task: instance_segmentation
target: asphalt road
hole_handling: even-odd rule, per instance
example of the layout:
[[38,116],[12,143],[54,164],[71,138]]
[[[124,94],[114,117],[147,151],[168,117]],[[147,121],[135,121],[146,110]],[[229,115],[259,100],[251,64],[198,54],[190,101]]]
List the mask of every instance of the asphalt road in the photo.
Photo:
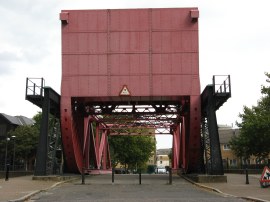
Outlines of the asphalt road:
[[191,201],[209,202],[213,201],[228,202],[245,201],[241,199],[232,197],[226,197],[222,195],[199,188],[191,184],[180,177],[174,175],[172,185],[168,185],[168,175],[142,175],[141,185],[139,185],[139,179],[138,175],[115,175],[115,181],[112,185],[111,175],[106,175],[86,176],[85,185],[82,185],[80,180],[75,181],[63,184],[59,186],[46,191],[32,197],[29,201],[34,202],[64,201],[66,202],[73,201],[84,202],[88,201],[103,202],[142,202],[140,201],[153,202],[178,201]]

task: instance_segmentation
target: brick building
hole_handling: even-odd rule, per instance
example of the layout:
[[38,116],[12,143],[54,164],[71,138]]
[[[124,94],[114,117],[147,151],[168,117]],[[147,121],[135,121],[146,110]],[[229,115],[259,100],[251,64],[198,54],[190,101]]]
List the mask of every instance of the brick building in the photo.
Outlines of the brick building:
[[[232,137],[240,134],[240,129],[235,129],[230,126],[219,125],[219,134],[220,142],[221,154],[222,156],[224,169],[242,168],[245,163],[239,158],[234,154],[230,147],[229,143]],[[251,156],[251,157],[249,160],[248,164],[254,167],[254,166],[260,164],[265,162],[259,162],[257,158],[255,156]],[[270,156],[269,154],[269,158],[270,160]]]

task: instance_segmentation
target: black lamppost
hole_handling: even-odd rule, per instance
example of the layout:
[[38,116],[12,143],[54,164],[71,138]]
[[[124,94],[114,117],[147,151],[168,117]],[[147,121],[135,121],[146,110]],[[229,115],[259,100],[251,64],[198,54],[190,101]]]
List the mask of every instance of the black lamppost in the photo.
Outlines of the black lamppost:
[[11,139],[8,137],[6,138],[6,142],[5,155],[5,166],[4,164],[5,168],[5,171],[7,171],[7,165],[8,151],[8,141]]
[[13,140],[13,162],[12,160],[13,164],[12,166],[14,166],[12,168],[14,172],[15,168],[15,140],[16,136],[11,136],[11,137]]

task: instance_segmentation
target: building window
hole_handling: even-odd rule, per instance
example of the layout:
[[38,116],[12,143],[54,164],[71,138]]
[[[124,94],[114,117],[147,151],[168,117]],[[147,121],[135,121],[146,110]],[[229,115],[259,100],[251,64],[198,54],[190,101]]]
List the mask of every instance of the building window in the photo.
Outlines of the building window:
[[160,161],[160,164],[162,164],[162,161]]
[[6,136],[6,125],[2,124],[0,124],[0,136]]
[[229,144],[224,144],[223,146],[223,150],[231,150],[231,149]]
[[231,159],[233,160],[229,160],[230,164],[230,166],[234,167],[237,166],[237,160],[235,159]]

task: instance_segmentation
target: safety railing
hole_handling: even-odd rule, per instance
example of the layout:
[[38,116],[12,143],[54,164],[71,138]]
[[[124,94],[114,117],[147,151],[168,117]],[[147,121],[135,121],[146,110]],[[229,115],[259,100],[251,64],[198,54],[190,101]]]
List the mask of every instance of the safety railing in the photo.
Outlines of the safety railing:
[[213,78],[214,93],[217,94],[231,94],[231,86],[230,75],[214,75]]
[[42,97],[44,96],[44,92],[43,88],[45,85],[45,80],[42,78],[27,78],[26,81],[26,97],[29,96],[42,96]]

